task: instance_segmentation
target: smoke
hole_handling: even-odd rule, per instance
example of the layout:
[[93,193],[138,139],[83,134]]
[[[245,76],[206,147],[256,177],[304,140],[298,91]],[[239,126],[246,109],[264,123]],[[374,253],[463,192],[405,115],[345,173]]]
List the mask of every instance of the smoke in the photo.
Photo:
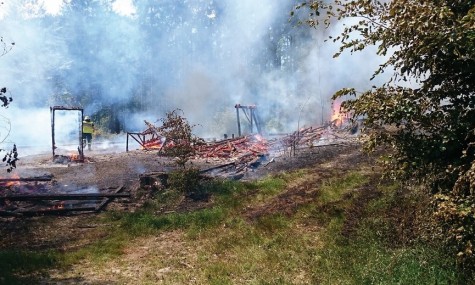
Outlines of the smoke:
[[87,114],[101,120],[107,110],[111,111],[123,131],[139,131],[147,128],[142,120],[155,121],[169,111],[180,108],[201,136],[220,136],[225,133],[237,133],[234,105],[238,103],[245,105],[256,104],[266,132],[291,132],[299,126],[320,124],[331,117],[330,96],[341,87],[352,86],[366,88],[371,84],[367,81],[379,63],[363,53],[357,57],[343,54],[338,60],[331,57],[338,47],[322,43],[328,32],[296,26],[288,21],[294,1],[212,0],[166,0],[162,1],[142,0],[104,0],[82,1],[6,0],[0,8],[1,37],[16,44],[11,52],[0,58],[1,85],[9,88],[14,100],[8,111],[2,111],[11,121],[10,141],[25,145],[48,145],[51,139],[50,106],[82,106]]

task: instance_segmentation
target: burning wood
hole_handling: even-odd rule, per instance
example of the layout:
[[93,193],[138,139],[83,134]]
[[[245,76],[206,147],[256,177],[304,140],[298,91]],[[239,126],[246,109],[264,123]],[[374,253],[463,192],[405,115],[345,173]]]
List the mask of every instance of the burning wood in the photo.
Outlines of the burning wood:
[[0,186],[1,184],[2,183],[16,181],[25,182],[44,181],[51,181],[53,177],[52,175],[42,175],[44,176],[30,177],[22,177],[16,176],[18,177],[4,178],[0,178]]
[[[194,159],[201,159],[213,158],[220,159],[232,159],[243,163],[248,162],[256,158],[267,154],[269,146],[267,141],[261,135],[251,135],[210,143],[201,143],[193,145],[195,152]],[[161,137],[159,132],[155,126],[145,120],[145,124],[149,127],[146,130],[140,133],[128,133],[128,135],[135,139],[145,150],[158,149],[160,153],[163,148],[173,148],[176,144],[172,141],[167,141]]]
[[247,136],[239,138],[225,140],[209,144],[202,145],[197,147],[197,158],[231,158],[231,157],[239,159],[249,155],[264,155],[268,153],[268,145],[266,140],[262,136],[258,135],[251,136]]
[[104,208],[112,199],[119,198],[130,198],[130,193],[118,193],[123,190],[123,186],[96,193],[57,193],[25,194],[7,194],[0,197],[0,216],[42,215],[45,214],[55,214],[91,211],[97,212]]
[[0,196],[0,201],[4,200],[17,201],[42,200],[97,200],[105,198],[129,198],[131,194],[127,193],[49,193],[45,194],[21,194]]
[[[295,132],[273,140],[269,141],[264,138],[259,134],[221,140],[216,142],[200,143],[190,144],[194,149],[193,158],[199,160],[206,160],[207,163],[211,161],[218,162],[222,162],[223,166],[213,167],[204,171],[213,175],[226,176],[230,176],[234,177],[256,167],[265,161],[270,153],[277,155],[285,153],[289,150],[294,151],[300,148],[349,142],[349,132],[336,124],[331,123],[324,126],[313,126],[302,128]],[[161,150],[176,147],[175,143],[171,140],[166,143],[161,139],[159,130],[152,124],[145,121],[149,128],[141,134],[147,133],[153,136],[147,140],[143,139],[141,143],[144,149],[157,149]],[[345,117],[343,113],[339,112],[339,118]]]
[[165,143],[164,137],[163,139],[158,133],[155,126],[145,120],[145,124],[149,127],[147,129],[141,132],[128,132],[127,134],[126,149],[127,152],[129,148],[129,136],[133,139],[145,150],[153,150],[158,148],[159,152]]
[[84,158],[84,156],[82,156],[79,154],[73,154],[75,153],[68,155],[54,155],[53,160],[54,163],[63,164],[67,164],[73,162],[75,162],[80,163],[85,161]]

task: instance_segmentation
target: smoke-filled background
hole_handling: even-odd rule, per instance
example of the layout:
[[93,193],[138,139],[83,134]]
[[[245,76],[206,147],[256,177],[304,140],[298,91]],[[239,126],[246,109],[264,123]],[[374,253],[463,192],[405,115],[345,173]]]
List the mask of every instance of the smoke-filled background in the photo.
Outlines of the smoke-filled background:
[[[265,132],[270,133],[291,132],[302,126],[318,125],[329,119],[332,113],[330,96],[340,88],[349,86],[365,89],[370,86],[369,78],[379,62],[361,55],[357,57],[345,55],[336,59],[331,58],[337,47],[323,43],[329,32],[296,25],[295,20],[289,21],[291,10],[296,0],[218,0],[8,0],[4,0],[0,8],[0,34],[6,42],[15,42],[14,48],[0,59],[0,85],[7,87],[13,98],[12,106],[0,112],[10,121],[11,129],[8,139],[20,145],[45,146],[51,145],[51,121],[50,106],[83,107],[85,115],[90,115],[103,132],[114,133],[145,130],[144,120],[154,122],[169,111],[179,108],[192,124],[198,124],[194,131],[202,137],[220,137],[224,134],[237,134],[235,104],[251,105],[255,104]],[[1,136],[8,132],[8,124],[1,131]]]

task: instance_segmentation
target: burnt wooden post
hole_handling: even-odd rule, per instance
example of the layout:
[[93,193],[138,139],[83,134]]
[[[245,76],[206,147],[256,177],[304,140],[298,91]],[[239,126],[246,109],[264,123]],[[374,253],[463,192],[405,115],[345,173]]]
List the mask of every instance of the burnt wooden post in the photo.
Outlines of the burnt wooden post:
[[261,128],[260,123],[258,117],[256,113],[256,105],[251,105],[247,106],[238,104],[235,105],[237,117],[238,131],[238,136],[241,136],[241,129],[240,114],[239,109],[242,109],[245,116],[250,124],[250,131],[252,134],[254,130],[254,126],[255,126],[258,133],[261,134]]
[[126,152],[130,151],[129,150],[129,132],[127,132],[126,139]]
[[241,135],[241,130],[240,119],[239,110],[241,106],[239,105],[241,104],[237,104],[235,105],[237,117],[238,133],[239,138]]
[[55,155],[55,130],[54,126],[55,120],[55,113],[53,107],[50,107],[51,116],[51,120],[52,136],[52,149],[53,159]]
[[83,109],[80,109],[80,113],[78,114],[79,118],[78,118],[80,123],[79,126],[80,130],[79,128],[79,145],[78,149],[80,154],[80,160],[83,160],[84,158],[84,149],[83,132]]
[[250,113],[250,132],[253,133],[253,128],[254,122],[253,118],[254,114],[254,108],[250,107],[249,109]]
[[252,117],[254,119],[254,123],[256,127],[257,132],[260,134],[261,134],[261,126],[255,111],[253,111],[252,114],[251,118]]

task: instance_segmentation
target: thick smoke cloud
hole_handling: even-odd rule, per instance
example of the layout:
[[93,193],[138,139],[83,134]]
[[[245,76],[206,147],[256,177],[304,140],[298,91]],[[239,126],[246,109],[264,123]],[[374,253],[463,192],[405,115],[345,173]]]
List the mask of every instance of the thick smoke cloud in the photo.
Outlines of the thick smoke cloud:
[[47,1],[33,0],[6,1],[0,8],[1,37],[15,43],[14,50],[0,58],[1,85],[8,87],[14,99],[13,105],[3,114],[11,119],[12,129],[9,140],[19,144],[36,145],[47,148],[51,140],[50,105],[83,106],[85,114],[93,115],[109,109],[115,115],[121,130],[138,131],[145,129],[144,120],[154,121],[173,109],[180,108],[202,136],[218,137],[225,133],[237,133],[234,104],[256,104],[267,132],[291,132],[299,126],[320,124],[331,117],[331,94],[342,87],[351,86],[366,88],[371,84],[367,81],[379,62],[367,60],[364,54],[359,57],[344,55],[336,60],[331,58],[337,46],[323,44],[325,33],[305,27],[297,27],[288,21],[294,0],[239,0],[206,1],[168,0],[161,1],[145,0],[106,0],[78,1],[56,0]]

